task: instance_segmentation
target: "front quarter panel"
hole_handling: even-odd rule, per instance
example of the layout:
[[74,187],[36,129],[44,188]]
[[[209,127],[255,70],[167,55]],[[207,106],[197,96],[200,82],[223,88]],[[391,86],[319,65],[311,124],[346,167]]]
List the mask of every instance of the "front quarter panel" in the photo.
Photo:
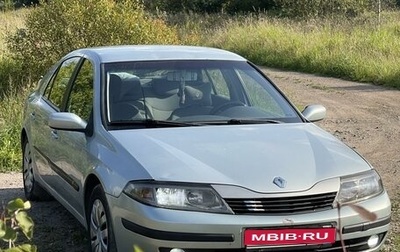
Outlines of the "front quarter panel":
[[[37,101],[38,92],[36,91],[32,93],[31,93],[25,101],[24,105],[23,116],[23,130],[21,131],[25,131],[25,132],[28,136],[30,135],[30,131],[31,125],[30,125],[32,109],[31,104],[35,103],[35,101]],[[23,139],[22,137],[21,140]]]
[[135,159],[103,128],[95,133],[95,138],[96,140],[91,147],[92,148],[91,152],[97,156],[98,163],[93,172],[93,173],[100,181],[106,193],[118,197],[128,182],[134,180],[138,180],[151,179],[151,177],[141,164]]

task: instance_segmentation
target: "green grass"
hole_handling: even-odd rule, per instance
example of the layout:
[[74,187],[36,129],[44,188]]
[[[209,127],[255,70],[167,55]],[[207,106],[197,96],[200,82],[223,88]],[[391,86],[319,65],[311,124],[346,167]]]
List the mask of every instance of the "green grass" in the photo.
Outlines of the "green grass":
[[26,95],[25,88],[17,89],[17,86],[21,85],[21,83],[17,83],[20,78],[13,76],[18,68],[8,53],[6,42],[6,37],[8,33],[24,26],[24,18],[28,12],[27,8],[15,11],[0,12],[0,96],[0,172],[17,171],[21,168],[21,164],[20,137],[19,137],[22,120],[22,115],[23,101]]
[[29,12],[31,10],[27,9],[24,8],[22,9],[10,11],[0,11],[0,59],[1,61],[7,51],[6,41],[6,37],[8,33],[13,31],[16,29],[25,27],[24,26],[24,21],[26,16]]
[[315,73],[357,81],[366,82],[400,88],[400,70],[398,66],[400,62],[400,21],[398,21],[399,13],[387,13],[387,17],[379,25],[371,21],[375,19],[345,21],[329,20],[302,21],[298,22],[271,18],[252,20],[245,22],[228,22],[208,40],[207,45],[223,48],[237,52],[257,64],[276,68],[287,69],[304,72]]
[[20,171],[21,163],[20,133],[22,122],[22,114],[24,101],[28,94],[28,89],[24,88],[26,89],[15,91],[9,91],[9,94],[0,99],[0,172]]

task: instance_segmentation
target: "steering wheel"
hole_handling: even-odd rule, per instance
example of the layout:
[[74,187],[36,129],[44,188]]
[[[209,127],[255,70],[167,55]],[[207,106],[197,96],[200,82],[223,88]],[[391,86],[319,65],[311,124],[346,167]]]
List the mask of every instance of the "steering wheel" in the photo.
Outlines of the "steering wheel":
[[210,112],[210,114],[214,115],[219,113],[232,107],[239,106],[246,106],[243,102],[237,101],[230,101],[225,103],[224,103],[217,106],[213,108]]

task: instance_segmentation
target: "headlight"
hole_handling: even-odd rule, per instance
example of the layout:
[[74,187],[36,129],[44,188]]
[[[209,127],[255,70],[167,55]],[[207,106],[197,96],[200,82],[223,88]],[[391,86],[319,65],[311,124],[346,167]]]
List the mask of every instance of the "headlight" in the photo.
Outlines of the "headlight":
[[194,186],[186,184],[163,184],[151,182],[129,182],[124,190],[124,193],[136,200],[149,205],[166,208],[182,210],[223,213],[232,213],[231,211],[224,201],[211,186]]
[[339,193],[336,201],[340,204],[352,203],[364,200],[370,198],[379,194],[383,192],[383,187],[381,179],[377,172],[374,170],[369,171],[358,174],[351,176],[341,178],[341,184]]

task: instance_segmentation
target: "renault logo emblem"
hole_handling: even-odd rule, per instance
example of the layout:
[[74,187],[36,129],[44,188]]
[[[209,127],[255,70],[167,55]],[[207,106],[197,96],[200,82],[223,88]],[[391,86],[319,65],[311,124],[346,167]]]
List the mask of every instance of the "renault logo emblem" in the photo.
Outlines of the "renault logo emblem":
[[279,177],[275,177],[273,180],[273,183],[279,187],[281,188],[285,188],[286,186],[286,180],[282,179],[284,178]]

